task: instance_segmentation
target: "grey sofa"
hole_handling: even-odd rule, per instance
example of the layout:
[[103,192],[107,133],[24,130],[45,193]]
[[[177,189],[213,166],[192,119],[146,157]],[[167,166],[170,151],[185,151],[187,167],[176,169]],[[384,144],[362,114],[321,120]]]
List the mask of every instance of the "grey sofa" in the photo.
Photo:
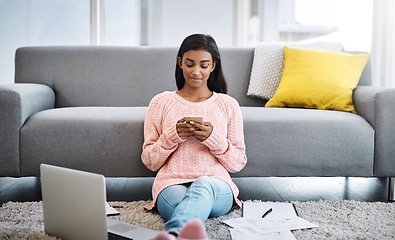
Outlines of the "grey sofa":
[[[160,92],[176,90],[174,75],[177,48],[131,47],[74,47],[28,47],[17,49],[15,63],[15,84],[0,84],[0,176],[39,176],[39,164],[45,163],[100,173],[110,177],[152,177],[156,174],[148,170],[142,163],[140,158],[143,140],[143,123],[147,107],[152,97]],[[265,101],[246,96],[254,53],[254,48],[225,48],[220,50],[230,95],[237,99],[242,108],[248,163],[244,169],[232,177],[293,176],[326,176],[395,177],[395,89],[372,87],[370,63],[366,66],[353,96],[357,114],[335,111],[282,108],[264,108]]]

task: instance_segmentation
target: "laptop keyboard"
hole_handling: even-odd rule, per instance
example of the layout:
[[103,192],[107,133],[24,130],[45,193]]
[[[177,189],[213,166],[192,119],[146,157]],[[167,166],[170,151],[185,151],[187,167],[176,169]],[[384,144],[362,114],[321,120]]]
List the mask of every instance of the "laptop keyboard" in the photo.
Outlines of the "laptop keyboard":
[[108,232],[108,240],[132,240],[134,239],[130,238],[125,237],[112,233]]

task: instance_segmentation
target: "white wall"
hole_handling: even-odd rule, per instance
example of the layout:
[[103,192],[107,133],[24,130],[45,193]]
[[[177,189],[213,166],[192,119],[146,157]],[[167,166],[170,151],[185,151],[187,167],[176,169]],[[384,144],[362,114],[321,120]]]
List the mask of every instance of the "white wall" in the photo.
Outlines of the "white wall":
[[159,1],[155,0],[149,0],[148,27],[148,45],[155,46],[179,46],[185,37],[194,33],[203,33],[212,35],[220,46],[224,47],[228,46],[232,46],[233,40],[233,1],[227,0],[202,0],[196,1],[174,0]]
[[104,44],[109,45],[134,46],[140,45],[141,41],[141,9],[140,0],[107,0],[104,2],[105,12],[105,17],[104,21],[105,23],[104,30],[105,34],[104,39]]
[[[158,46],[179,46],[184,38],[193,33],[203,33],[212,35],[220,47],[243,46],[252,46],[261,41],[278,41],[281,30],[278,23],[294,23],[293,26],[306,27],[317,27],[334,26],[338,31],[331,34],[318,37],[312,40],[343,42],[346,50],[359,50],[370,51],[371,45],[372,23],[372,0],[217,0],[104,0],[104,44],[109,45],[137,46],[141,45]],[[19,47],[37,45],[90,45],[90,0],[0,0],[0,83],[12,83],[14,76],[14,60],[15,50]],[[251,6],[258,8],[259,16],[250,17]]]
[[90,23],[89,19],[90,9],[90,0],[69,0],[65,1],[61,0],[32,0],[2,0],[0,3],[0,84],[5,83],[12,83],[14,80],[14,58],[16,49],[23,46],[46,45],[90,45]]

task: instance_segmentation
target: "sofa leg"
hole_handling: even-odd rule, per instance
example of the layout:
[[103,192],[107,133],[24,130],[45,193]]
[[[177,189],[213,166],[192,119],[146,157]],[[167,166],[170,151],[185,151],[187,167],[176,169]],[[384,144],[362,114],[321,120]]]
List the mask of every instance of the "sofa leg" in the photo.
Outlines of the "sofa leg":
[[388,194],[389,192],[388,199],[390,202],[394,202],[395,200],[395,177],[390,177],[389,180],[389,189]]

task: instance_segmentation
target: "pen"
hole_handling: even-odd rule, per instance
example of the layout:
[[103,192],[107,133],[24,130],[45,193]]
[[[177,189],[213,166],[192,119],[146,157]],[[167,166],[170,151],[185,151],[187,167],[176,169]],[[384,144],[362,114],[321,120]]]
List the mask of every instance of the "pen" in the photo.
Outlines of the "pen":
[[263,214],[262,217],[263,218],[268,215],[268,214],[272,212],[272,208],[271,208]]

